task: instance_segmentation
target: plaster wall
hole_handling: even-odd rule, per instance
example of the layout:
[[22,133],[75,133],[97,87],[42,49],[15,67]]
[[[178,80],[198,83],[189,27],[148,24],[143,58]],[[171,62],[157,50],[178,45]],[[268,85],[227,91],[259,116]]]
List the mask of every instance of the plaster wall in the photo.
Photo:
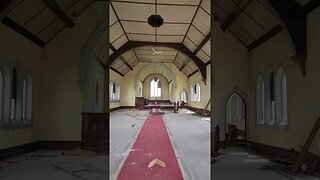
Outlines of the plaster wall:
[[9,63],[13,61],[19,61],[23,67],[25,67],[30,73],[32,77],[33,89],[33,110],[32,114],[33,128],[24,128],[4,130],[0,130],[0,149],[6,148],[19,145],[33,142],[39,139],[38,135],[39,131],[40,111],[38,111],[42,105],[41,99],[42,93],[42,78],[41,74],[43,73],[41,66],[42,65],[43,49],[29,40],[2,24],[0,24],[0,35],[1,39],[0,44],[0,61],[8,61]]
[[[291,40],[285,30],[249,53],[249,78],[251,95],[250,96],[250,121],[249,126],[250,130],[249,135],[249,140],[255,142],[283,148],[294,148],[299,150],[306,140],[312,128],[316,121],[320,116],[319,112],[320,98],[319,94],[320,90],[319,78],[320,76],[320,63],[319,59],[320,55],[319,47],[320,37],[319,33],[320,29],[319,19],[320,17],[320,10],[319,8],[308,14],[307,25],[308,58],[306,65],[306,76],[302,76],[299,66],[289,58],[295,54]],[[288,126],[284,128],[279,128],[272,126],[260,127],[256,126],[256,82],[259,74],[265,76],[266,70],[267,68],[271,68],[276,71],[279,67],[283,67],[287,76],[288,115]],[[320,154],[320,132],[319,132],[311,148],[314,153]]]

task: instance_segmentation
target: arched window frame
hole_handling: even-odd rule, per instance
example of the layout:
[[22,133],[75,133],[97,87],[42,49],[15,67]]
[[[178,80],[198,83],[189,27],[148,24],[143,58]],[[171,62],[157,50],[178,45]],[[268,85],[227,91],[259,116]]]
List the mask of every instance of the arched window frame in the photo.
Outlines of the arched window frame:
[[110,102],[119,102],[120,100],[120,84],[116,81],[111,80],[109,83],[109,96]]
[[187,93],[184,89],[180,94],[180,101],[185,101],[183,102],[187,103],[188,99]]
[[275,94],[275,74],[272,68],[269,68],[266,73],[265,89],[265,113],[266,125],[271,126],[277,125],[276,124],[276,110],[275,105],[276,107]]
[[8,64],[4,61],[0,61],[0,68],[3,76],[2,99],[2,105],[1,110],[2,108],[2,114],[0,120],[0,127],[3,128],[8,128],[10,124],[10,102],[11,84],[11,73]]
[[156,78],[151,78],[153,79],[150,81],[150,97],[161,97],[162,95],[162,90],[161,86],[160,88],[158,87],[159,81],[161,85],[161,79],[159,78],[156,79],[158,79],[157,83],[154,79]]
[[260,74],[257,79],[256,90],[256,97],[257,119],[257,125],[264,125],[266,124],[265,113],[265,85],[263,77]]
[[25,71],[24,74],[22,82],[22,102],[21,100],[22,106],[21,104],[22,110],[21,114],[22,124],[27,125],[33,124],[32,123],[32,119],[33,101],[33,86],[32,77],[29,71]]
[[190,101],[193,102],[194,100],[194,89],[192,84],[190,87]]
[[281,67],[279,67],[277,71],[275,81],[276,89],[275,93],[276,105],[276,125],[280,127],[284,127],[287,126],[288,122],[287,109],[287,77],[285,72],[283,68]]
[[199,102],[201,101],[201,87],[199,81],[197,84],[196,82],[196,87],[197,91],[196,96],[196,101]]

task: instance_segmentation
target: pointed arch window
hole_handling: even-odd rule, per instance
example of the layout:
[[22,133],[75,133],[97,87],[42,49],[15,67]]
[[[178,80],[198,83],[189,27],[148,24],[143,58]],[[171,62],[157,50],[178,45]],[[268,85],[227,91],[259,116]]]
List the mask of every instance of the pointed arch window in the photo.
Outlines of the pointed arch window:
[[276,122],[278,126],[285,126],[288,124],[287,109],[287,78],[283,68],[281,67],[280,67],[277,72],[275,82],[276,80],[276,93],[275,91],[276,99]]
[[26,72],[26,73],[23,79],[22,90],[22,114],[21,112],[22,120],[23,124],[31,124],[32,122],[32,105],[33,95],[32,88],[33,90],[32,84],[32,80],[31,76],[29,72]]
[[257,117],[257,124],[260,125],[264,125],[265,123],[265,88],[264,81],[261,75],[260,74],[257,81],[256,94],[256,99]]
[[2,69],[0,69],[0,122],[3,122],[4,120],[4,111],[3,113],[4,107],[4,93],[5,89],[4,78],[4,74]]
[[16,118],[16,108],[17,96],[17,92],[18,80],[16,68],[13,68],[12,75],[12,80],[11,97],[11,101],[10,105],[11,103],[10,112],[10,119],[13,120]]
[[180,95],[180,100],[186,102],[187,102],[187,93],[184,91],[182,91]]
[[151,82],[150,83],[150,96],[153,97],[161,97],[161,82],[159,78],[153,78]]
[[109,95],[110,93],[109,97],[111,102],[121,101],[120,100],[120,84],[115,81],[110,81],[109,86]]

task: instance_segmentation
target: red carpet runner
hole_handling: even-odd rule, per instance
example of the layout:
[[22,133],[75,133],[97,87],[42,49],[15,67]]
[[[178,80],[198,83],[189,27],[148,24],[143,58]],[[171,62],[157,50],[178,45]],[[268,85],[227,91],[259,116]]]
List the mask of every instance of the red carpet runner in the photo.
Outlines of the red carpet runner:
[[[183,179],[173,148],[170,140],[165,126],[164,121],[161,115],[152,115],[151,118],[146,120],[133,146],[133,151],[131,151],[124,164],[118,176],[117,180],[151,180],[155,179],[164,180],[181,180]],[[148,168],[148,163],[156,158],[159,159],[166,163],[166,167],[162,168],[162,167],[156,165],[152,168]]]

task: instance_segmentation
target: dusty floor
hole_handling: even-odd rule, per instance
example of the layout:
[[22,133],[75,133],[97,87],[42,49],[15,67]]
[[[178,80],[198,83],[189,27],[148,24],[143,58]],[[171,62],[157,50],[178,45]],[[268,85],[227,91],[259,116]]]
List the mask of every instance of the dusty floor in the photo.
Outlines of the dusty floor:
[[37,151],[29,153],[13,158],[0,162],[0,179],[7,180],[78,180],[80,179],[105,180],[108,175],[107,171],[108,163],[107,165],[108,160],[107,156],[89,155],[80,155],[64,154],[64,152],[70,152],[68,151],[47,151]]
[[[243,149],[239,148],[229,148],[226,150],[221,150],[221,156],[217,158],[217,163],[212,166],[212,172],[214,180],[233,180],[237,179],[250,180],[320,180],[317,178],[304,175],[301,174],[297,175],[293,175],[283,171],[278,168],[275,168],[274,164],[267,159],[261,157],[248,152]],[[273,167],[272,170],[270,170],[270,167]]]
[[[174,114],[171,110],[164,110],[165,114],[164,115],[165,122],[170,137],[182,172],[185,180],[193,179],[210,180],[210,155],[209,151],[210,123],[198,116],[193,115],[189,110],[181,110],[178,114]],[[128,154],[132,150],[131,148],[144,121],[147,117],[149,111],[133,111],[123,110],[112,113],[111,118],[111,141],[110,164],[110,169],[111,179],[115,179],[117,176],[122,165]]]
[[[0,179],[7,180],[70,180],[86,179],[91,180],[104,180],[109,176],[108,171],[110,171],[111,179],[116,179],[119,170],[130,151],[135,140],[144,121],[148,116],[149,111],[139,111],[122,110],[111,113],[111,125],[110,164],[108,164],[108,156],[101,156],[85,152],[80,155],[75,155],[79,151],[37,151],[26,154],[0,162]],[[166,126],[174,148],[177,159],[185,180],[210,180],[210,160],[209,139],[210,123],[208,119],[193,115],[189,110],[181,110],[177,115],[170,111],[165,111],[164,117]],[[262,168],[266,165],[272,164],[268,160],[247,152],[243,149],[236,148],[236,149],[229,148],[221,151],[221,156],[217,159],[217,163],[211,166],[212,179],[217,180],[232,180],[236,179],[251,180],[288,180],[292,179],[301,180],[318,180],[317,178],[305,176],[292,176],[275,171]]]

